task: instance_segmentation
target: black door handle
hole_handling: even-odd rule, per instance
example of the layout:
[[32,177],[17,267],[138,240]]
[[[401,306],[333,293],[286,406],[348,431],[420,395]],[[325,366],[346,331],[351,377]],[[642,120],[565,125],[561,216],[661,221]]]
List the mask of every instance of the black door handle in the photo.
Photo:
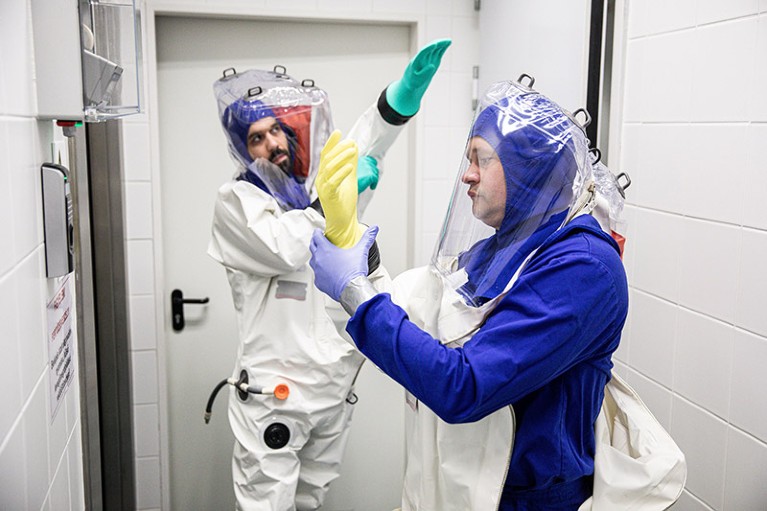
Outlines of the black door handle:
[[172,322],[173,331],[182,331],[185,325],[183,304],[206,304],[210,301],[208,297],[197,299],[185,299],[181,290],[179,289],[174,289],[171,294]]

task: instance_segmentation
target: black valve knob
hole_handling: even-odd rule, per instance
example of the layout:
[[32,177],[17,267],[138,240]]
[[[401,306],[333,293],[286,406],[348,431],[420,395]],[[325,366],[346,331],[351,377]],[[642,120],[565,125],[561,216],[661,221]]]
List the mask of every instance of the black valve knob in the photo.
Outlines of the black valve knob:
[[263,434],[264,440],[267,446],[272,449],[280,449],[286,446],[290,438],[290,432],[287,426],[282,423],[273,423],[267,427]]

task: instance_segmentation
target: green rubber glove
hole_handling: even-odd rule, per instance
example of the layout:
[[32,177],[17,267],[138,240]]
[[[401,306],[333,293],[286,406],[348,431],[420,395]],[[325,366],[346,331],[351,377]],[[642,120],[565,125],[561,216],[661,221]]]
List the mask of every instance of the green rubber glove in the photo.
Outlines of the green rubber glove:
[[358,194],[360,194],[368,188],[375,191],[379,180],[379,171],[376,159],[371,156],[365,156],[358,159],[357,174]]
[[358,222],[357,213],[358,186],[356,173],[357,165],[358,149],[355,140],[341,140],[341,134],[339,130],[335,130],[330,136],[320,154],[320,160],[318,174],[315,183],[318,194],[326,218],[325,236],[329,241],[340,248],[349,248],[357,244],[365,230]]
[[440,64],[442,56],[451,43],[451,39],[438,39],[423,47],[407,66],[401,79],[396,81],[389,85],[386,91],[386,99],[389,105],[399,114],[406,117],[414,115],[419,109],[421,100]]

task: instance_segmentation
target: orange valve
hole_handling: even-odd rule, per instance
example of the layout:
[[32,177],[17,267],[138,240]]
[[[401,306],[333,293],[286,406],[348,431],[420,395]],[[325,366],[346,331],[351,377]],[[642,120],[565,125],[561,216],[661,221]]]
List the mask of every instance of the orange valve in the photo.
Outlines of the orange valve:
[[274,390],[274,396],[280,400],[284,400],[288,398],[289,394],[289,387],[285,384],[278,384]]

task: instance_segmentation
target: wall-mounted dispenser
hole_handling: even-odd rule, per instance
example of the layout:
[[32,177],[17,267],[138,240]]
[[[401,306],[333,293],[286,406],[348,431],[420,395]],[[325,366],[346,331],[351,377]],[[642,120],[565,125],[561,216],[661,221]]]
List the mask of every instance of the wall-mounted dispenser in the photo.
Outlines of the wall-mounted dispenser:
[[84,112],[86,122],[100,121],[140,112],[141,106],[141,68],[140,15],[135,6],[135,0],[79,0],[79,6]]
[[46,264],[46,273],[48,278],[63,276],[73,271],[74,252],[73,211],[68,179],[69,173],[67,169],[59,164],[46,163],[41,166],[45,246]]
[[141,95],[142,59],[140,29],[140,13],[133,0],[35,0],[31,4],[37,86],[38,117],[48,119],[83,120],[96,122],[141,112]]

